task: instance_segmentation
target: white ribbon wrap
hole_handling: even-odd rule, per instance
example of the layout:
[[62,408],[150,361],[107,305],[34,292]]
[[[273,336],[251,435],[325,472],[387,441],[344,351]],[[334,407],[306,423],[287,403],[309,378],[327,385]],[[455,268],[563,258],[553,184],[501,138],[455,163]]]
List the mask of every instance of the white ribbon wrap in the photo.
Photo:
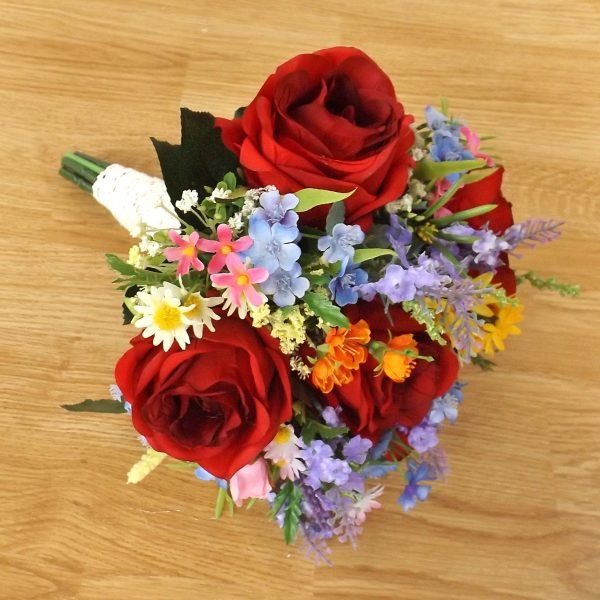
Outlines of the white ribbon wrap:
[[99,174],[92,188],[92,192],[95,199],[111,212],[120,225],[127,229],[132,237],[139,237],[145,233],[146,229],[180,229],[180,222],[172,215],[175,212],[163,180],[145,174],[118,164],[112,164]]

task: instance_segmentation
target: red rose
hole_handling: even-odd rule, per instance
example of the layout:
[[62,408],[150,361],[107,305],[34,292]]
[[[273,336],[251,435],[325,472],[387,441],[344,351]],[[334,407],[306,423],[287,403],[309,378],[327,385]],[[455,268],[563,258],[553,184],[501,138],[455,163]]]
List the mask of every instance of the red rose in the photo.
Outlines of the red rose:
[[234,319],[220,320],[216,333],[206,331],[202,339],[194,339],[186,349],[173,348],[167,352],[139,336],[132,340],[133,347],[125,353],[116,366],[116,383],[132,406],[132,424],[154,449],[182,460],[196,462],[215,476],[227,479],[252,460],[273,439],[280,425],[291,417],[291,390],[286,360],[280,353],[265,343],[258,331],[245,321]]
[[393,336],[412,333],[417,342],[419,354],[434,357],[432,363],[418,358],[410,376],[402,383],[396,383],[384,375],[375,376],[374,372],[377,362],[371,355],[358,371],[353,371],[354,378],[352,382],[335,388],[326,398],[328,404],[341,407],[344,420],[354,433],[376,440],[383,431],[399,424],[410,428],[418,425],[429,412],[433,399],[447,392],[457,378],[460,363],[450,345],[443,346],[431,340],[422,327],[398,306],[390,307],[393,324],[387,319],[380,305],[359,303],[346,312],[352,322],[366,315],[371,329],[372,339],[387,342],[390,330]]
[[[337,47],[297,56],[282,65],[266,81],[240,119],[216,119],[216,126],[222,128],[223,141],[239,158],[249,185],[258,186],[273,184],[283,193],[310,187],[339,191],[357,190],[346,202],[346,222],[359,223],[366,229],[371,225],[374,210],[401,196],[407,186],[408,168],[414,164],[409,154],[415,135],[409,126],[414,120],[397,100],[394,88],[388,76],[366,55],[356,48]],[[321,206],[301,215],[301,223],[323,228],[328,206]]]
[[463,186],[445,206],[454,213],[487,204],[496,204],[497,208],[483,215],[467,220],[473,228],[482,228],[487,222],[491,230],[498,234],[502,233],[514,223],[511,207],[511,203],[506,200],[502,194],[501,187],[504,169],[500,166],[495,172],[480,181]]

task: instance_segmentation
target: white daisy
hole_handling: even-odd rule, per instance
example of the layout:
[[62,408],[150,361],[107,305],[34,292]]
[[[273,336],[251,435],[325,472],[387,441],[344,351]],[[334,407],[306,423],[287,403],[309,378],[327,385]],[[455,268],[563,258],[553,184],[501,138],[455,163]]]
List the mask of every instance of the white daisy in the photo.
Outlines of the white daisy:
[[193,323],[186,314],[194,310],[194,306],[182,306],[182,296],[184,291],[172,284],[165,282],[162,287],[150,287],[145,291],[138,291],[135,309],[142,317],[135,322],[135,327],[144,329],[142,336],[146,338],[153,337],[155,347],[162,343],[165,351],[170,349],[175,340],[183,350],[191,342],[186,329]]
[[282,479],[288,479],[292,481],[298,478],[299,473],[306,470],[306,466],[300,458],[301,452],[305,446],[303,441],[295,435],[292,425],[282,425],[275,437],[266,447],[264,453],[265,458],[273,462],[279,468]]
[[194,334],[196,338],[200,339],[203,334],[203,329],[205,325],[209,331],[213,332],[216,330],[211,320],[220,320],[221,317],[214,312],[211,308],[223,304],[224,300],[222,297],[215,297],[205,298],[199,293],[195,292],[187,295],[183,302],[184,307],[190,307],[193,309],[185,314],[185,317],[191,321]]

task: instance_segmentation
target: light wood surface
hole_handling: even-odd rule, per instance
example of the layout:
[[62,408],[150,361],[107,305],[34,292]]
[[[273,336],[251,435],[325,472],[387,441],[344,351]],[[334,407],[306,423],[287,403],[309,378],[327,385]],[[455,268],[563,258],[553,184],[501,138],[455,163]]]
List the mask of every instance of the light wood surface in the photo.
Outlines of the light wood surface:
[[[2,308],[0,458],[0,597],[8,599],[364,599],[600,599],[600,489],[599,266],[600,6],[596,0],[369,2],[303,0],[238,2],[4,0],[0,2],[0,156]],[[453,468],[446,485],[436,485],[430,500],[406,516],[394,502],[401,486],[399,476],[389,480],[385,508],[370,517],[358,551],[335,543],[333,568],[316,568],[285,545],[258,505],[232,519],[212,520],[214,487],[164,468],[137,486],[125,486],[125,473],[142,451],[124,415],[73,415],[58,406],[88,397],[105,397],[115,361],[125,349],[132,331],[120,326],[119,301],[102,253],[125,253],[130,240],[103,209],[56,175],[61,153],[74,148],[158,174],[149,135],[176,140],[180,104],[227,115],[248,101],[275,66],[296,53],[341,44],[363,47],[390,74],[405,105],[413,113],[444,94],[478,132],[497,135],[496,146],[507,168],[506,189],[519,219],[541,214],[569,220],[561,241],[525,255],[520,265],[582,285],[584,296],[573,301],[524,288],[527,320],[492,375],[467,371],[466,400],[458,422],[443,435]]]

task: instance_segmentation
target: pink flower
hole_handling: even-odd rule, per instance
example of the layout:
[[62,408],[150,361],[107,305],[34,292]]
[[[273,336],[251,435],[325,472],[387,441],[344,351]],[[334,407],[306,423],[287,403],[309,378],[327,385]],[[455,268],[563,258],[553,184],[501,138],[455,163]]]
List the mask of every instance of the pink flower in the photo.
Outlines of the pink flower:
[[262,267],[248,268],[242,262],[239,256],[234,253],[230,253],[225,257],[226,265],[230,273],[221,273],[211,275],[211,280],[216,287],[229,288],[232,305],[241,308],[244,296],[252,306],[258,306],[263,303],[264,297],[254,288],[254,284],[261,283],[265,281],[269,276],[268,270]]
[[169,232],[169,237],[176,246],[164,249],[164,254],[168,261],[172,262],[179,261],[177,272],[178,276],[188,274],[191,267],[198,271],[202,271],[204,266],[197,256],[197,250],[199,247],[199,236],[198,232],[193,232],[188,236],[182,236],[174,229]]
[[252,240],[249,236],[245,236],[235,241],[232,241],[232,232],[230,227],[226,224],[222,224],[217,227],[217,234],[218,240],[200,239],[198,246],[202,251],[213,253],[215,254],[212,258],[208,265],[208,272],[211,274],[218,273],[225,266],[227,256],[234,252],[241,252],[246,250],[253,244]]
[[488,155],[480,151],[480,145],[481,141],[478,135],[467,127],[461,127],[460,132],[464,137],[466,142],[466,148],[472,153],[474,157],[479,158],[485,159],[487,162],[487,166],[494,166],[494,160]]
[[253,463],[247,465],[235,473],[231,478],[229,482],[229,487],[232,499],[238,507],[242,505],[244,500],[250,498],[265,499],[267,495],[272,489],[268,479],[267,463],[263,458],[259,458]]

